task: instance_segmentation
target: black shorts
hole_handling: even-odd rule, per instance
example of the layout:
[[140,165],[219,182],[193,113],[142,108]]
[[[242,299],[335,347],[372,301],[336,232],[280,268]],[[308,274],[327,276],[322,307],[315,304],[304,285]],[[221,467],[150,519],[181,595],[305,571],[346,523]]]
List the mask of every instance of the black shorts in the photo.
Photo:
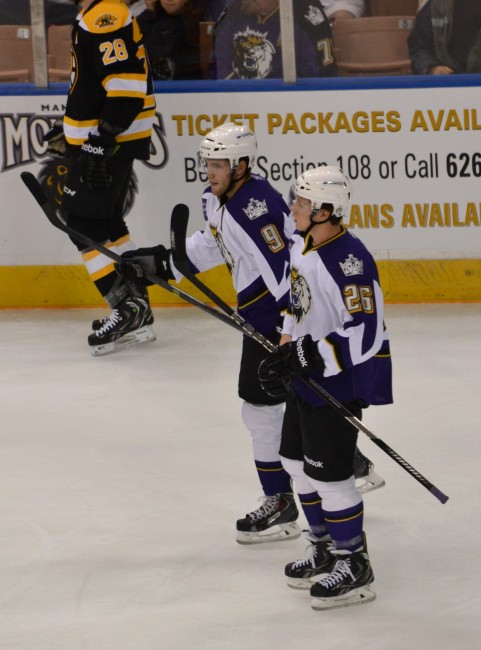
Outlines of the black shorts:
[[[269,396],[262,388],[258,378],[258,369],[262,360],[270,355],[261,345],[252,339],[244,335],[238,385],[238,396],[245,401],[255,405],[273,405],[283,403],[284,400],[280,400]],[[276,332],[270,336],[266,336],[270,341],[277,343],[279,336]]]
[[[68,170],[62,198],[62,211],[66,217],[67,225],[96,242],[101,243],[108,241],[114,241],[128,234],[128,229],[124,221],[125,203],[133,168],[133,160],[118,159],[114,157],[111,162],[112,184],[108,189],[89,189],[81,180],[78,159],[69,157],[67,164]],[[79,250],[85,249],[85,245],[72,239]]]
[[[313,406],[302,400],[293,390],[287,397],[280,450],[280,455],[290,459],[303,461],[305,474],[314,479],[325,482],[339,481],[348,479],[353,473],[354,454],[357,443],[358,432],[356,428],[337,411],[330,406],[318,407]],[[353,415],[361,420],[363,411],[357,403],[344,404]]]

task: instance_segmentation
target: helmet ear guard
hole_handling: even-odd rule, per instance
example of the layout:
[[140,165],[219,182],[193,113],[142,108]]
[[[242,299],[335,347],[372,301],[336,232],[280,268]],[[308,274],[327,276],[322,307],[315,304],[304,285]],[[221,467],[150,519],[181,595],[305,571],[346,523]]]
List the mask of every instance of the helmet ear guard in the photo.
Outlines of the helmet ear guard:
[[343,217],[348,216],[351,200],[351,196],[352,190],[350,180],[342,171],[339,167],[331,166],[322,166],[315,169],[308,170],[302,173],[297,179],[294,189],[294,193],[311,201],[312,209],[311,217],[316,215],[322,209],[327,209],[331,211],[331,215],[328,220],[334,224],[339,223]]
[[245,158],[249,169],[253,167],[255,163],[257,151],[257,139],[253,132],[247,127],[243,125],[237,125],[233,123],[226,123],[208,133],[202,141],[199,148],[198,157],[199,168],[205,173],[206,169],[206,160],[211,159],[223,160],[228,159],[233,174],[235,172],[240,161]]

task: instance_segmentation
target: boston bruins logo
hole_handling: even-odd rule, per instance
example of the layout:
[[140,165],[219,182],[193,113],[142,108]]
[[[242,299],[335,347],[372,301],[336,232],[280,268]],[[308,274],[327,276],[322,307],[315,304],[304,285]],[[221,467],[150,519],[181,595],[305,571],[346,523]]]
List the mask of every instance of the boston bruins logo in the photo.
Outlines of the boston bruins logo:
[[101,29],[107,28],[113,26],[119,20],[116,16],[112,14],[104,14],[100,16],[95,20],[95,26]]
[[298,324],[308,312],[311,305],[311,294],[308,286],[304,278],[298,272],[295,268],[291,268],[291,286],[292,304],[293,316]]

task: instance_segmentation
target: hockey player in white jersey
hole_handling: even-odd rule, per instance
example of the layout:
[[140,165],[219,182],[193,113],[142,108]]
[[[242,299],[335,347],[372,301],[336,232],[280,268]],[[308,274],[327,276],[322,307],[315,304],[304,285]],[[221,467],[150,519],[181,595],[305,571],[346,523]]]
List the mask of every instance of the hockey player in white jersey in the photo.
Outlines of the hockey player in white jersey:
[[371,601],[376,597],[370,586],[374,579],[363,531],[363,500],[355,485],[353,462],[357,441],[357,429],[335,409],[328,405],[296,376],[308,374],[358,418],[362,418],[362,410],[370,405],[392,403],[391,363],[388,339],[384,324],[383,296],[374,259],[361,241],[342,226],[342,217],[348,214],[351,192],[350,181],[338,167],[325,166],[304,172],[296,181],[294,202],[291,210],[296,226],[291,245],[290,258],[291,289],[289,306],[278,351],[263,361],[258,371],[263,388],[272,396],[281,393],[286,383],[290,384],[282,433],[280,452],[284,467],[292,477],[298,493],[315,493],[312,506],[318,513],[317,527],[311,526],[307,536],[310,542],[307,557],[287,565],[285,571],[290,586],[310,589],[313,609],[324,609]]
[[[289,253],[288,242],[295,228],[289,209],[281,195],[264,179],[252,172],[257,152],[257,141],[252,131],[245,126],[227,123],[207,134],[200,144],[199,159],[209,183],[201,198],[206,227],[187,238],[186,247],[189,260],[195,273],[226,264],[231,274],[237,295],[239,313],[258,331],[275,343],[279,340],[278,327],[287,308],[289,289]],[[242,401],[242,418],[251,435],[256,470],[264,493],[261,506],[237,521],[237,542],[247,544],[293,539],[301,534],[296,522],[298,514],[289,476],[282,465],[279,454],[285,395],[268,396],[261,388],[256,369],[267,354],[260,344],[244,336],[239,377],[238,393]],[[135,272],[135,264],[168,280],[180,280],[181,276],[171,263],[170,252],[162,246],[126,252],[123,257],[131,263],[124,267],[124,273]],[[304,495],[299,496],[304,509]]]

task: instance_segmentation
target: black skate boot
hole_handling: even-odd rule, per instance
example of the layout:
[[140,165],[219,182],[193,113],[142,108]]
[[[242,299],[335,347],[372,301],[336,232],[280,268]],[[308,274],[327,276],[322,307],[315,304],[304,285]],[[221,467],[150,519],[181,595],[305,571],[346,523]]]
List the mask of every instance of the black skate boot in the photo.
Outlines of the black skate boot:
[[311,600],[311,607],[316,610],[332,609],[333,608],[365,603],[375,599],[376,595],[368,586],[374,581],[374,577],[367,551],[360,551],[351,554],[339,555],[332,571],[313,585],[310,590]]
[[[154,321],[154,317],[153,313],[151,309],[149,295],[145,287],[136,286],[131,286],[133,293],[133,297],[140,298],[146,302],[148,306],[148,309],[146,315],[146,325],[152,325]],[[102,328],[111,317],[112,313],[110,315],[97,319],[93,320],[91,327],[94,332]]]
[[155,340],[155,332],[148,322],[151,311],[147,302],[143,299],[130,297],[123,300],[113,311],[100,328],[88,337],[88,342],[91,352],[95,356],[105,355],[144,342]]
[[298,560],[290,563],[285,566],[285,572],[288,586],[295,589],[310,589],[313,584],[313,579],[323,574],[327,574],[331,572],[337,560],[337,556],[333,555],[335,548],[332,542],[322,541],[311,535],[309,531],[303,531],[305,537],[310,543],[304,558]]
[[[110,315],[97,319],[93,320],[91,327],[94,332],[100,329],[109,321],[112,316],[112,312]],[[152,325],[154,321],[154,316],[152,311],[149,306],[146,315],[146,320],[145,324]]]
[[241,544],[251,544],[299,538],[301,531],[296,522],[299,515],[293,493],[280,493],[275,495],[263,497],[263,504],[257,509],[236,522],[237,534],[236,541]]
[[357,447],[356,448],[354,459],[354,474],[356,481],[356,487],[361,494],[380,488],[385,485],[385,480],[374,471],[374,465],[367,457],[363,455]]

